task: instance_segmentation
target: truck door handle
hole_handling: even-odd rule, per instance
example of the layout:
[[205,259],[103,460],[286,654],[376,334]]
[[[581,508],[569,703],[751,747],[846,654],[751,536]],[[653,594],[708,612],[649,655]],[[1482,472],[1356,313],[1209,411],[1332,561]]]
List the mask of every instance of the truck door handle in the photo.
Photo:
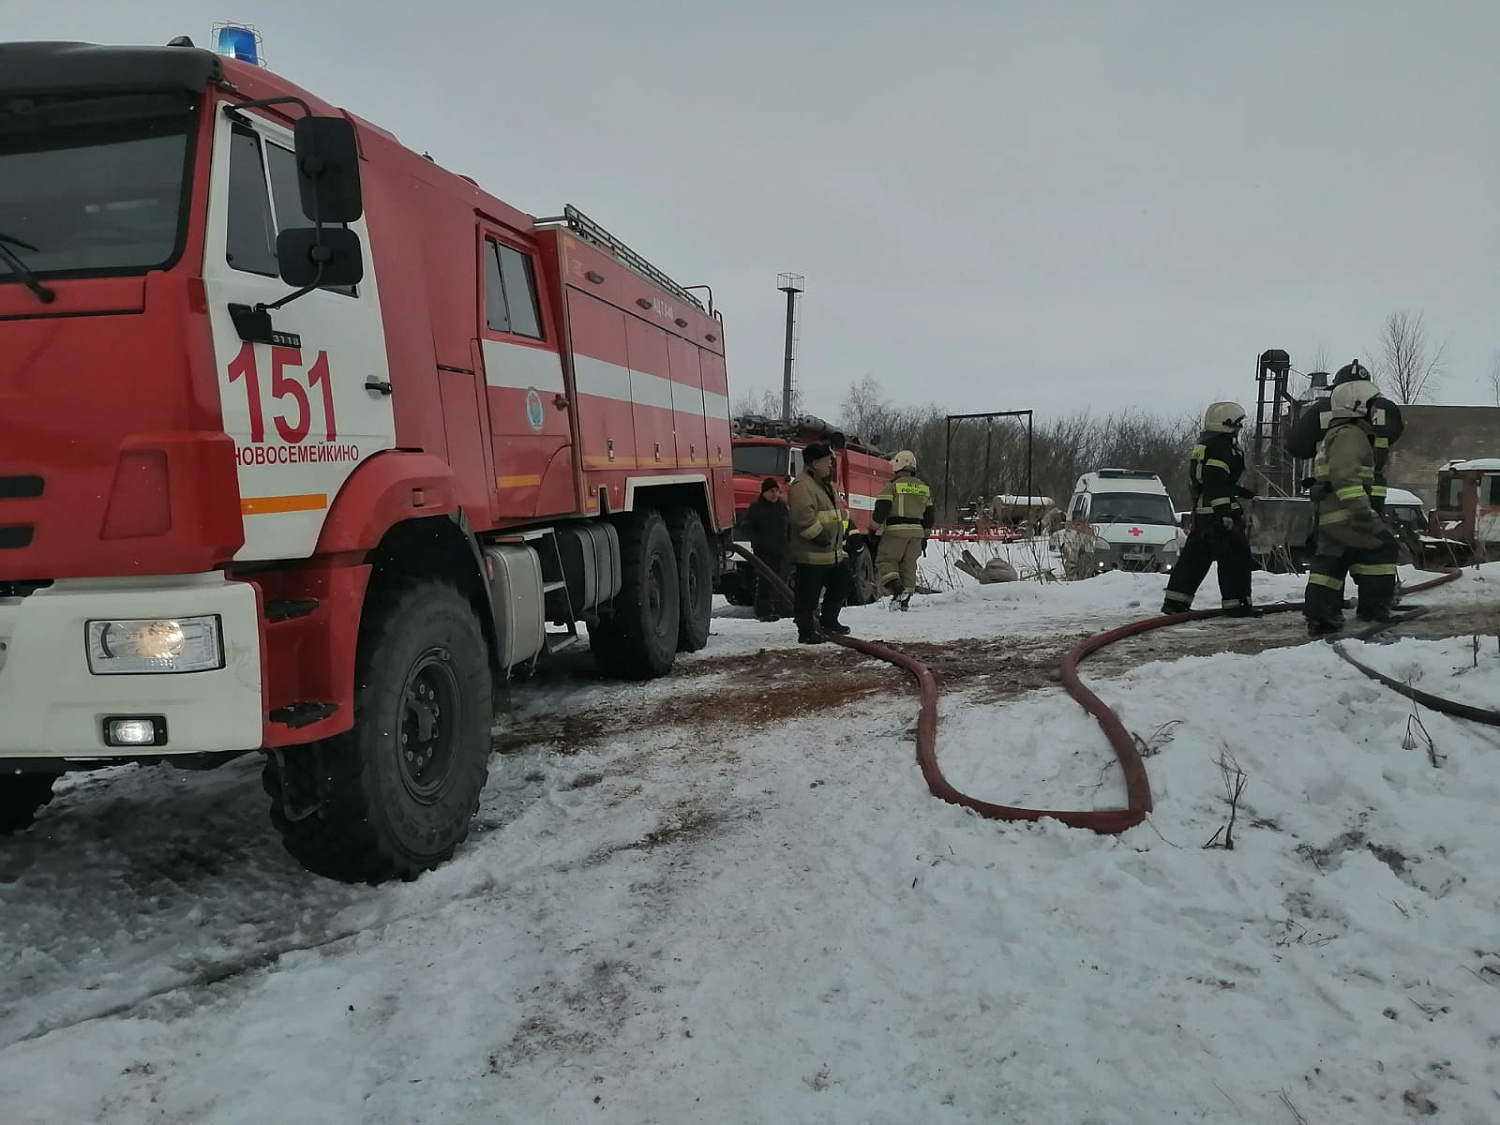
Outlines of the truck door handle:
[[365,389],[369,392],[385,396],[390,396],[393,392],[392,384],[388,381],[381,380],[376,376],[372,375],[367,378]]
[[560,410],[568,409],[569,404],[569,400],[564,394],[557,394],[554,399],[554,407]]

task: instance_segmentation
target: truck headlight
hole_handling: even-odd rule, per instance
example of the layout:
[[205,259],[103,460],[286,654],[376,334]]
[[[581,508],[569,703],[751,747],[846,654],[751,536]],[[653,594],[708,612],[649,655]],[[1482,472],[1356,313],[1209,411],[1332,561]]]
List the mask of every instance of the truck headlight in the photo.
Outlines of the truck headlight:
[[86,626],[89,669],[93,675],[190,673],[221,669],[224,665],[221,622],[217,615],[185,618],[88,621]]

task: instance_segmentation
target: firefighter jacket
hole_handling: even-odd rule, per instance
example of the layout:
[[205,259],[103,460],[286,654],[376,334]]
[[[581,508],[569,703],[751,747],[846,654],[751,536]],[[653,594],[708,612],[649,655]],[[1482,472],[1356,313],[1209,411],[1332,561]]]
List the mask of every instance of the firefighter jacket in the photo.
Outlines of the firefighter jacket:
[[798,565],[832,566],[838,563],[842,556],[844,525],[847,515],[835,497],[833,481],[818,481],[809,470],[805,470],[792,484],[788,505],[792,533],[790,550],[792,561]]
[[[1377,396],[1370,404],[1370,440],[1374,456],[1374,478],[1371,495],[1377,508],[1382,507],[1387,495],[1386,470],[1390,448],[1404,433],[1404,420],[1398,405],[1384,396]],[[1315,457],[1332,424],[1331,401],[1326,397],[1305,408],[1292,425],[1285,442],[1286,450],[1298,460],[1311,460]]]
[[1373,431],[1368,422],[1355,419],[1336,419],[1315,456],[1313,497],[1316,503],[1318,535],[1345,546],[1369,550],[1379,544],[1380,519],[1372,502],[1375,485],[1375,453],[1372,442]]
[[887,485],[876,500],[869,532],[873,537],[883,534],[901,538],[925,538],[934,524],[934,511],[931,488],[918,477],[914,469],[901,469]]
[[788,548],[789,518],[787,506],[780,502],[768,502],[762,496],[748,505],[743,518],[743,526],[748,536],[753,553],[759,556],[780,559],[784,557]]
[[1245,469],[1245,460],[1232,435],[1205,431],[1200,434],[1199,442],[1192,450],[1189,469],[1194,515],[1205,517],[1229,517],[1242,521],[1245,513],[1239,499],[1253,495],[1252,491],[1239,486],[1239,481]]

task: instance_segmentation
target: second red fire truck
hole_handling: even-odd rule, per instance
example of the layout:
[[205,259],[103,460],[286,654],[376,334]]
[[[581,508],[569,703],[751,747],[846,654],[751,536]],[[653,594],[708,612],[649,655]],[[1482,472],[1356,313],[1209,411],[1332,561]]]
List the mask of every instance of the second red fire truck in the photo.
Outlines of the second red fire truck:
[[[874,553],[866,536],[878,495],[894,475],[887,456],[857,437],[843,434],[816,416],[803,416],[788,422],[748,414],[734,419],[733,458],[736,527],[750,504],[758,498],[763,480],[774,476],[786,486],[802,472],[802,449],[813,441],[828,443],[835,454],[835,482],[840,498],[850,513],[850,526],[846,546],[847,559],[854,576],[852,604],[868,604],[880,596],[876,584]],[[751,566],[742,560],[733,560],[722,572],[717,590],[733,605],[751,605],[754,600],[756,578]]]
[[557,219],[535,219],[275,74],[179,41],[157,48],[55,43],[0,43],[0,834],[29,826],[61,772],[139,760],[206,766],[261,751],[271,816],[289,851],[309,869],[346,881],[410,877],[445,860],[465,837],[485,783],[496,702],[511,676],[586,635],[600,667],[616,677],[658,677],[707,639],[713,585],[735,516],[723,323],[711,308],[571,207]]

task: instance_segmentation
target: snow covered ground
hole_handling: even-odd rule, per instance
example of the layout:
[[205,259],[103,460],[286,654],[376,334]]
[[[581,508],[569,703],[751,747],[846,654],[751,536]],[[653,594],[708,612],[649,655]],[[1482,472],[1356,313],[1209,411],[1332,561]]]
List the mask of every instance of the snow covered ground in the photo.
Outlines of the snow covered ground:
[[[1056,826],[988,823],[928,796],[912,756],[915,697],[902,675],[843,649],[796,646],[790,621],[770,626],[720,606],[710,647],[655,684],[622,686],[596,679],[586,657],[516,690],[475,834],[450,865],[409,885],[352,889],[309,877],[284,856],[267,825],[255,763],[200,775],[137,768],[72,779],[32,832],[0,847],[0,1118],[4,1123],[869,1122],[1390,1122],[1423,1119],[1493,1125],[1500,1105],[1500,731],[1435,716],[1358,674],[1327,645],[1304,643],[1297,614],[1189,624],[1118,645],[1083,666],[1086,678],[1145,742],[1157,811],[1149,823],[1113,839]],[[889,639],[929,660],[943,684],[939,761],[961,789],[1007,803],[1106,808],[1122,798],[1109,744],[1052,679],[1056,656],[1082,636],[1157,610],[1162,576],[1112,574],[1080,583],[977,586],[959,577],[902,615],[879,605],[845,612],[859,635]],[[1433,607],[1420,637],[1348,647],[1367,662],[1433,692],[1492,706],[1500,701],[1500,580],[1491,566],[1412,601]],[[1231,848],[1204,848],[1228,823],[1224,767],[1244,771]],[[1298,600],[1297,578],[1257,575],[1257,601]],[[1217,603],[1211,575],[1198,604]]]

